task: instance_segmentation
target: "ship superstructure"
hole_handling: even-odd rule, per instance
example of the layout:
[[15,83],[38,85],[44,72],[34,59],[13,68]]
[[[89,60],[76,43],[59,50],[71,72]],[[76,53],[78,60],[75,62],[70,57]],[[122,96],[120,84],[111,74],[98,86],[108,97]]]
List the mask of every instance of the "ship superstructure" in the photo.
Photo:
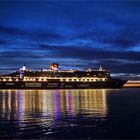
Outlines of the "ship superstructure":
[[126,81],[126,80],[115,79],[111,78],[110,73],[111,72],[104,70],[100,65],[99,69],[94,70],[90,68],[84,71],[74,70],[59,70],[58,68],[58,64],[56,63],[54,63],[50,65],[50,69],[43,69],[39,71],[32,71],[27,69],[25,65],[22,68],[15,72],[11,74],[5,75],[0,77],[0,88],[9,88],[22,89],[31,88],[51,89],[71,88],[119,88],[123,86]]

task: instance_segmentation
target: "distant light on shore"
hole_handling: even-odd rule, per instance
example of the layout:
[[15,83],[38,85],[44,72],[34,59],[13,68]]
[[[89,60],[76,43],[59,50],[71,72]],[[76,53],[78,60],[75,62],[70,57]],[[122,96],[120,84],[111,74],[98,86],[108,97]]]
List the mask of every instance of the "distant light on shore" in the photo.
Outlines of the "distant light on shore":
[[140,81],[134,81],[130,80],[123,86],[126,87],[140,87]]

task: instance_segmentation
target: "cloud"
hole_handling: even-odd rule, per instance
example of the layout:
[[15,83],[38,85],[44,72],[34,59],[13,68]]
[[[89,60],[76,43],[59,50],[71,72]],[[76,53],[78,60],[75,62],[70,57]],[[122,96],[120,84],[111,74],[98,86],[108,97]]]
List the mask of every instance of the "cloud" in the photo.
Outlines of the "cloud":
[[[4,38],[5,35],[7,38],[7,39],[11,40],[15,39],[16,42],[18,39],[23,39],[27,41],[28,38],[28,42],[32,42],[45,41],[52,41],[61,40],[65,40],[65,37],[62,35],[58,33],[56,33],[53,31],[37,31],[39,30],[30,31],[26,29],[22,30],[18,28],[10,27],[0,26],[0,36]],[[25,44],[27,43],[26,41]]]
[[118,31],[117,35],[110,37],[112,36],[109,36],[105,38],[104,37],[101,41],[106,44],[110,44],[112,46],[124,49],[131,48],[132,48],[138,44],[140,43],[140,28],[132,27],[130,28],[125,28],[119,31]]
[[54,52],[55,56],[61,57],[76,58],[92,60],[93,59],[97,60],[100,59],[115,59],[113,58],[120,59],[127,59],[128,61],[131,60],[140,60],[140,57],[139,52],[123,51],[119,50],[121,51],[105,50],[106,49],[102,50],[97,48],[93,48],[86,46],[88,47],[83,46],[85,47],[77,46],[52,46],[44,44],[40,44],[39,46],[38,44],[38,49],[42,50],[46,50],[49,51]]
[[5,27],[0,25],[0,33],[3,34],[1,33],[12,35],[23,35],[28,34],[26,32],[17,28],[9,27]]
[[1,20],[0,29],[0,56],[1,60],[0,65],[4,65],[12,67],[21,64],[25,62],[29,63],[32,68],[37,67],[42,67],[52,62],[58,62],[66,68],[73,67],[83,68],[91,66],[97,66],[101,64],[108,69],[114,72],[120,72],[124,71],[126,73],[134,72],[135,73],[140,71],[138,67],[140,59],[140,55],[138,50],[140,42],[140,13],[139,2],[79,2],[55,2],[31,2],[29,5],[25,2],[1,2],[0,9],[0,22]]
[[40,58],[39,54],[38,56],[37,53],[32,52],[27,50],[26,52],[26,50],[22,51],[14,50],[16,51],[2,51],[0,54],[0,58],[4,58],[8,59],[6,58],[12,59],[12,58],[16,59],[23,58],[21,59],[28,58]]
[[7,43],[9,42],[4,39],[0,39],[0,45],[4,45],[9,44]]

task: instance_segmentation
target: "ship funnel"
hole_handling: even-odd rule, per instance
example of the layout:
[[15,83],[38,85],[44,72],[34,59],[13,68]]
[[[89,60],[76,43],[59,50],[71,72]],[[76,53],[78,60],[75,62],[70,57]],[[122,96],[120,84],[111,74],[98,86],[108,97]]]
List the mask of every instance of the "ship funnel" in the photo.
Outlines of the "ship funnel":
[[58,68],[58,64],[57,63],[54,63],[50,64],[50,70],[54,70],[55,71],[56,70],[57,72]]

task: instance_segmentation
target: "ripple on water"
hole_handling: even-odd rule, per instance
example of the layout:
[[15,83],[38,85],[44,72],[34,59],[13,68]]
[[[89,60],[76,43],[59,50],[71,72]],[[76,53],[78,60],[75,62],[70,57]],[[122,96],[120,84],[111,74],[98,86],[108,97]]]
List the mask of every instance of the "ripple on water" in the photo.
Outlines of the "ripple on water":
[[132,138],[129,136],[133,136],[136,138],[140,138],[140,132],[139,134],[140,126],[140,95],[138,89],[129,90],[125,89],[120,90],[16,90],[0,91],[0,139],[8,138],[6,139],[13,138],[60,138],[64,139],[69,138],[81,138],[85,139],[96,138],[110,138],[111,135],[113,139],[114,138]]

